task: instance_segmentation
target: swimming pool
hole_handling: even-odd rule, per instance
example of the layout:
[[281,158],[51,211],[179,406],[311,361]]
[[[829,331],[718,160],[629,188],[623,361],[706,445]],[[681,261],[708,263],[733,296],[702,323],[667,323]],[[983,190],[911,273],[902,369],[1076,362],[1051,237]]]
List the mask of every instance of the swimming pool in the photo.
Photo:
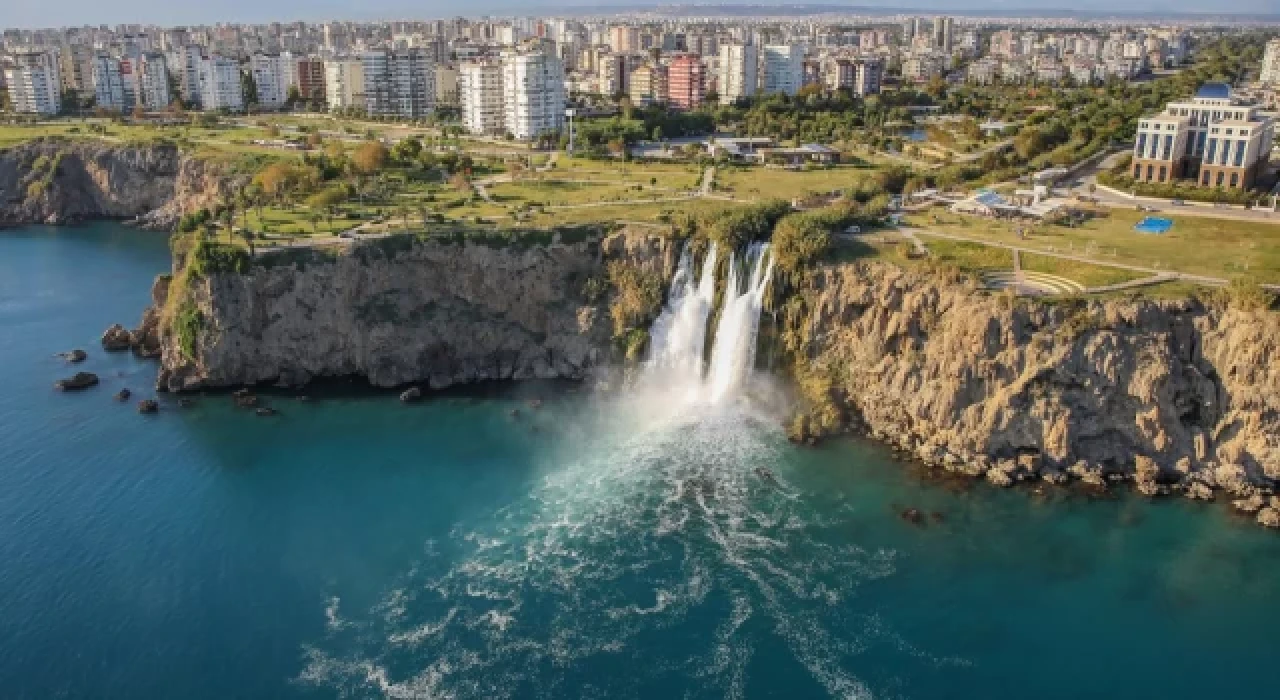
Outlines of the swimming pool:
[[1173,221],[1167,218],[1153,217],[1145,217],[1134,226],[1134,230],[1141,233],[1158,234],[1164,234],[1172,227]]

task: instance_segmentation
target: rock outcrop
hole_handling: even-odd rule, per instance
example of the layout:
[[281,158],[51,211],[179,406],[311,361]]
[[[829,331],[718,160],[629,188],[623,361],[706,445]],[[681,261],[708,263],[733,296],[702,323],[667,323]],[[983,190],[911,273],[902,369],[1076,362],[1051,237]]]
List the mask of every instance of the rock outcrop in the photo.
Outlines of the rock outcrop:
[[91,140],[42,139],[0,151],[0,227],[34,223],[63,224],[98,219],[135,220],[139,225],[159,230],[171,230],[181,216],[224,200],[239,185],[237,179],[223,175],[215,165],[183,154],[176,146],[164,142],[147,145],[118,145]]
[[668,240],[629,230],[600,240],[569,244],[495,246],[433,239],[422,242],[406,236],[358,242],[336,254],[302,249],[260,253],[246,274],[178,275],[171,312],[186,320],[187,342],[173,326],[162,330],[160,388],[177,391],[268,382],[297,387],[317,377],[359,375],[380,388],[415,383],[434,389],[483,380],[582,378],[606,357],[612,339],[606,299],[586,300],[587,280],[602,280],[609,260],[656,266],[669,276],[676,260]]
[[1270,491],[1280,478],[1280,314],[1208,308],[1196,301],[1148,301],[1026,302],[978,291],[963,280],[949,281],[875,261],[822,267],[802,292],[808,312],[792,331],[804,336],[808,366],[829,379],[830,395],[849,422],[931,464],[980,477],[1002,486],[1028,479],[1058,480],[1065,474],[1096,485],[1131,479],[1141,493],[1155,495],[1176,491],[1207,500],[1215,489],[1242,498]]

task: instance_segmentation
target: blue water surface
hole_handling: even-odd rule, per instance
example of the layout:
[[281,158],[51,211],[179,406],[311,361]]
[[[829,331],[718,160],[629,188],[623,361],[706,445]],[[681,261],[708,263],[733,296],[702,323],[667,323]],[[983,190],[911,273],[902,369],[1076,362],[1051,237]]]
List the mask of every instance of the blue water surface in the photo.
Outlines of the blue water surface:
[[[787,445],[774,419],[750,409],[680,411],[663,403],[542,386],[438,397],[413,406],[344,384],[315,390],[315,401],[269,395],[281,415],[265,419],[235,408],[226,394],[198,397],[189,409],[162,395],[160,415],[144,416],[111,398],[123,386],[150,398],[154,364],[100,351],[96,339],[111,322],[136,323],[154,275],[169,267],[164,238],[110,223],[75,228],[31,228],[0,232],[0,688],[3,698],[669,698],[892,698],[1269,697],[1280,626],[1280,539],[1214,506],[1119,496],[1098,502],[1066,491],[1001,491],[978,484],[927,479],[866,443],[842,442],[812,451]],[[73,371],[54,353],[84,347],[103,385],[76,395],[53,392],[52,381]],[[918,526],[898,516],[909,505],[930,515]]]

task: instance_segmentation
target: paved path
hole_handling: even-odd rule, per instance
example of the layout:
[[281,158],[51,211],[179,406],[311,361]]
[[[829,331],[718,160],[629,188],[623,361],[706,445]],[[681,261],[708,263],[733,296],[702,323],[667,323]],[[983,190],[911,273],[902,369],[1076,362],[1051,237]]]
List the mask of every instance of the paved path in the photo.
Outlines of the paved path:
[[712,189],[717,172],[715,166],[708,166],[704,172],[701,184],[700,195],[705,197],[711,194]]

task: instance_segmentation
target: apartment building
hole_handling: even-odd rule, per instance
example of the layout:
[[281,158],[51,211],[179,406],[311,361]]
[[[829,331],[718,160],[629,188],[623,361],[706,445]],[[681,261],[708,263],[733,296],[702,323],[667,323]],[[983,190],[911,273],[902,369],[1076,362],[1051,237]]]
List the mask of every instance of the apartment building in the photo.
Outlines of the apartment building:
[[506,133],[502,61],[490,58],[460,64],[458,71],[458,88],[461,105],[461,116],[465,127],[470,133],[480,135],[499,136]]
[[700,57],[690,54],[680,54],[673,57],[668,65],[667,74],[668,87],[667,98],[668,104],[675,109],[688,110],[696,108],[702,104],[705,96],[705,69]]
[[365,109],[365,86],[363,64],[361,60],[348,58],[325,61],[325,94],[328,107],[333,110],[350,108]]
[[821,63],[822,82],[826,89],[833,92],[842,90],[859,97],[879,93],[882,83],[884,63],[878,58],[851,58],[838,56],[825,58]]
[[435,64],[433,56],[425,49],[387,50],[366,51],[361,57],[364,73],[366,108],[370,116],[392,116],[410,119],[424,118],[433,112],[435,107]]
[[1280,86],[1280,38],[1274,38],[1267,42],[1261,66],[1260,75],[1260,82],[1267,85]]
[[123,112],[132,107],[124,102],[124,89],[121,76],[120,61],[105,52],[98,52],[92,61],[91,76],[96,105],[101,109]]
[[459,106],[459,71],[456,66],[437,63],[435,70],[435,95],[437,106],[445,105],[452,106]]
[[15,53],[12,66],[4,70],[4,76],[10,100],[11,109],[16,112],[49,115],[57,114],[62,109],[61,96],[62,88],[58,63],[54,54],[46,52]]
[[722,104],[730,104],[741,98],[750,97],[756,94],[758,85],[758,53],[755,45],[723,43],[719,47],[719,62],[717,80],[719,99]]
[[649,63],[641,65],[633,70],[629,77],[629,96],[633,104],[637,106],[646,106],[665,101],[668,93],[668,68],[660,64]]
[[257,92],[257,102],[260,107],[267,109],[280,109],[286,104],[288,93],[288,69],[289,59],[277,54],[254,54],[249,58],[248,71],[252,78]]
[[1161,183],[1184,179],[1209,187],[1246,188],[1252,187],[1260,171],[1267,163],[1274,140],[1274,119],[1260,112],[1256,106],[1242,104],[1232,96],[1230,87],[1221,83],[1206,83],[1190,101],[1169,103],[1163,112],[1140,119],[1133,152],[1132,175],[1136,181]]
[[296,84],[300,96],[306,101],[323,105],[326,101],[326,77],[324,61],[318,58],[310,57],[300,57],[295,60],[296,72]]
[[202,109],[213,111],[224,110],[234,112],[244,111],[244,104],[239,63],[233,59],[218,54],[214,54],[202,60],[200,75],[200,92]]
[[547,132],[559,132],[564,124],[566,102],[563,65],[557,56],[540,51],[509,51],[502,54],[505,129],[519,140],[532,140]]
[[137,82],[137,102],[146,109],[159,110],[167,108],[172,100],[169,81],[169,73],[166,59],[164,54],[159,52],[145,52],[136,66]]
[[179,95],[188,106],[197,108],[201,107],[200,76],[204,58],[201,47],[196,45],[182,45],[169,54],[170,71],[177,74]]
[[611,49],[616,53],[625,53],[639,51],[641,50],[640,34],[638,28],[624,25],[611,27],[609,31],[609,44]]
[[802,46],[793,44],[767,45],[763,48],[764,60],[763,92],[767,94],[780,93],[794,96],[803,84],[803,72],[804,50]]

